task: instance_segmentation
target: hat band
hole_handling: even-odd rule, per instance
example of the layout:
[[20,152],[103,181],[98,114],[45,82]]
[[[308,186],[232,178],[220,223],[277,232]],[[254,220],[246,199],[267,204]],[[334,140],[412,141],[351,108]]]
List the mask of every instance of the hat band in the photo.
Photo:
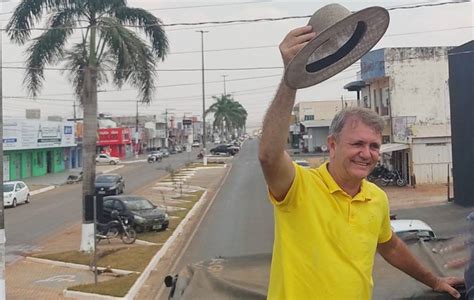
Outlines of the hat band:
[[314,62],[306,65],[306,71],[310,73],[314,73],[319,71],[335,63],[340,60],[352,51],[358,44],[366,32],[367,26],[365,22],[359,21],[350,39],[341,47],[334,53],[321,59]]

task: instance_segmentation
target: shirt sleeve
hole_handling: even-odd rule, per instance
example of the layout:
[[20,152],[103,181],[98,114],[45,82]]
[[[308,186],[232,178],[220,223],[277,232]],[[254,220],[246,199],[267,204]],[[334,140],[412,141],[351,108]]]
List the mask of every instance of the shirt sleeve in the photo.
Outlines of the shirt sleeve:
[[276,207],[282,209],[287,209],[291,206],[295,206],[298,192],[297,191],[301,189],[302,183],[302,172],[302,168],[293,162],[293,165],[295,169],[295,176],[289,190],[282,201],[277,201],[275,197],[271,193],[268,189],[268,196],[271,203]]
[[392,229],[390,223],[390,215],[388,201],[387,197],[385,194],[384,201],[384,209],[382,223],[380,233],[378,239],[378,243],[384,243],[390,240],[392,236]]

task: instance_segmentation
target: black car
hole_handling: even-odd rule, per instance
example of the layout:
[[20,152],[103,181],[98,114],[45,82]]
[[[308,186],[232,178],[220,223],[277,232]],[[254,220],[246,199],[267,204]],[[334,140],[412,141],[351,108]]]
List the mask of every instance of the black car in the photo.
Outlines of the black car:
[[169,217],[164,208],[159,207],[150,202],[149,200],[140,196],[121,195],[119,196],[110,196],[104,197],[103,208],[103,213],[102,215],[105,222],[109,221],[111,219],[110,215],[113,210],[118,210],[120,215],[128,217],[131,221],[133,226],[137,232],[142,232],[150,230],[165,230],[169,225]]
[[214,155],[224,154],[229,155],[235,155],[239,150],[237,149],[239,148],[232,145],[226,144],[221,144],[223,145],[218,145],[217,147],[210,149],[210,153]]
[[122,176],[118,174],[101,174],[96,177],[95,184],[95,188],[96,194],[101,195],[116,195],[120,194],[124,192],[125,186],[124,180]]

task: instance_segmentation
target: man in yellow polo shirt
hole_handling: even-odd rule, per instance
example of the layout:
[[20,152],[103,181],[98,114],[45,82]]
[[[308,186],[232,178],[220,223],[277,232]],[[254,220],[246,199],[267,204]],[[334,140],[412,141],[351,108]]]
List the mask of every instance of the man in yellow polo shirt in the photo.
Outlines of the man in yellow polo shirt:
[[[271,200],[275,207],[275,235],[268,299],[371,299],[373,285],[372,274],[375,252],[379,252],[389,263],[436,291],[449,293],[456,298],[460,296],[454,285],[461,283],[463,279],[453,278],[439,278],[419,263],[406,246],[390,229],[388,200],[385,193],[375,185],[364,179],[372,171],[379,158],[383,121],[375,112],[361,108],[344,109],[336,115],[331,125],[328,140],[330,161],[316,169],[304,169],[293,163],[285,150],[291,113],[297,92],[282,81],[275,97],[265,117],[259,152],[259,157],[268,187]],[[285,66],[304,45],[314,37],[311,27],[307,26],[291,31],[279,46]]]

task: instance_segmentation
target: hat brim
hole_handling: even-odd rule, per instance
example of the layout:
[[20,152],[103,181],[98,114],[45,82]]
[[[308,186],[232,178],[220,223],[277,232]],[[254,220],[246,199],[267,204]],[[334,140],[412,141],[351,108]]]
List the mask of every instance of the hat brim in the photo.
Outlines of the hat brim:
[[[291,60],[286,69],[284,78],[287,85],[292,88],[297,89],[305,88],[322,82],[337,74],[351,65],[362,57],[366,53],[372,49],[382,37],[388,28],[390,18],[387,10],[381,7],[370,7],[354,13],[333,25],[319,34],[297,53],[295,57]],[[359,38],[356,45],[352,47],[348,50],[340,49],[339,53],[328,53],[325,59],[318,61],[319,65],[308,71],[307,65],[309,57],[330,39],[342,33],[352,35],[354,32],[345,32],[354,28],[358,28],[357,24],[364,24],[365,28],[363,34]]]

